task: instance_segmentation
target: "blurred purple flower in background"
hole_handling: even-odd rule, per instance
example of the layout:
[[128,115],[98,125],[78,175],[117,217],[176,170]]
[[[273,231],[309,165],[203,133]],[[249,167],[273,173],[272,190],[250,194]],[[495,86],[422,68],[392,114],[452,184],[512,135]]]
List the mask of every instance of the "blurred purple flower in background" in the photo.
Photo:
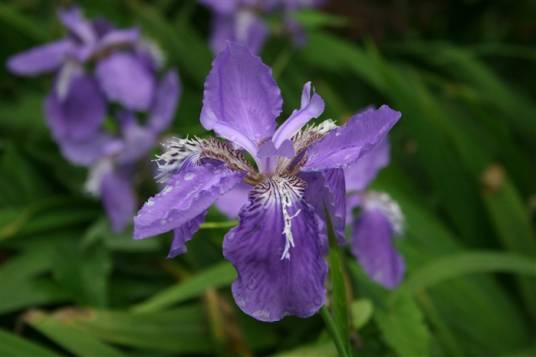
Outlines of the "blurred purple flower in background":
[[[347,195],[347,223],[351,225],[352,229],[351,250],[367,274],[375,281],[387,288],[394,288],[402,281],[405,270],[404,258],[396,251],[393,240],[395,235],[400,234],[403,229],[404,218],[399,206],[385,193],[366,191],[367,187],[376,176],[379,170],[388,165],[389,161],[389,144],[386,139],[358,161],[345,169],[345,176]],[[361,208],[358,216],[354,220],[352,211],[356,208]]]
[[[175,71],[169,71],[159,80],[158,73],[163,64],[163,58],[158,48],[150,42],[141,38],[138,29],[117,29],[103,19],[88,21],[78,8],[59,10],[59,18],[68,31],[67,36],[57,41],[33,48],[10,58],[7,65],[11,72],[21,75],[32,76],[48,72],[55,73],[55,84],[47,98],[44,107],[47,123],[64,156],[73,163],[91,168],[87,186],[88,190],[101,198],[115,230],[120,232],[130,221],[135,209],[135,199],[132,183],[134,164],[156,144],[158,135],[169,126],[176,108],[180,90],[178,76]],[[138,123],[135,113],[144,113],[148,118],[143,126]],[[113,121],[112,128],[104,129],[104,122],[109,114]],[[108,110],[108,103],[116,103],[120,109],[110,114]]]
[[327,267],[324,257],[328,249],[325,214],[330,214],[340,240],[344,239],[346,193],[343,168],[357,162],[378,144],[384,141],[387,134],[400,118],[400,113],[385,106],[353,116],[342,128],[328,120],[316,125],[305,126],[312,119],[322,115],[324,102],[308,82],[303,89],[300,106],[277,128],[276,121],[282,110],[282,95],[267,66],[242,45],[232,43],[214,59],[212,70],[206,80],[201,122],[206,129],[215,131],[222,139],[172,139],[164,144],[166,151],[158,157],[159,179],[166,184],[161,192],[147,201],[134,220],[136,240],[173,230],[174,236],[169,256],[173,257],[186,251],[186,243],[199,228],[209,207],[223,195],[228,198],[234,188],[240,188],[237,195],[248,196],[248,202],[240,209],[238,226],[226,233],[223,246],[224,255],[238,271],[238,277],[231,287],[237,305],[245,312],[261,321],[278,321],[286,315],[305,317],[315,314],[325,301],[324,283]]
[[246,46],[254,53],[260,53],[270,31],[262,16],[268,14],[282,12],[284,17],[284,29],[289,32],[297,44],[303,44],[304,40],[303,32],[301,27],[292,16],[293,13],[301,9],[306,8],[318,7],[326,2],[326,0],[200,0],[200,2],[207,6],[213,11],[212,30],[210,43],[214,53],[218,53],[225,48],[227,41],[231,41],[240,43]]

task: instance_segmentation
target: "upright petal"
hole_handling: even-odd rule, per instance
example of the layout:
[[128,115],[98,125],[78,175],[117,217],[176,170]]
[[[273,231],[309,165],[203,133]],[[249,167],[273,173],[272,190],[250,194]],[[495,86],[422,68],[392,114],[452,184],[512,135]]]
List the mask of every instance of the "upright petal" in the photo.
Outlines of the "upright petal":
[[49,43],[41,46],[35,47],[13,56],[8,59],[7,66],[10,71],[16,74],[21,75],[34,76],[45,72],[49,72],[57,70],[67,58],[70,52],[73,48],[73,43],[67,39],[63,39],[58,41]]
[[272,140],[276,148],[279,148],[285,140],[291,139],[304,125],[312,119],[321,115],[324,110],[324,100],[316,93],[312,87],[311,82],[307,82],[304,86],[301,99],[301,105],[299,110],[294,110],[292,114],[276,131],[273,136]]
[[240,213],[240,224],[228,232],[224,241],[224,256],[235,266],[239,276],[232,286],[233,295],[237,304],[244,312],[261,321],[278,321],[288,314],[307,318],[317,312],[325,302],[325,292],[324,283],[327,271],[327,267],[323,256],[326,252],[325,236],[320,233],[319,228],[320,223],[312,208],[302,198],[303,185],[299,179],[277,177],[253,188],[249,203]]
[[401,114],[384,105],[377,109],[370,109],[353,116],[345,125],[332,130],[320,140],[310,146],[307,153],[308,159],[303,168],[306,171],[317,171],[332,168],[343,168],[355,162],[368,152],[375,148],[376,145],[384,140],[390,130],[397,122],[400,118]]
[[139,111],[144,111],[148,109],[151,104],[155,88],[155,81],[154,77],[144,65],[132,54],[118,52],[98,62],[96,69],[96,76],[105,94],[110,100],[118,102],[128,109]]
[[234,28],[234,40],[241,44],[245,45],[252,53],[257,54],[260,52],[265,42],[268,35],[268,28],[261,18],[259,18],[257,14],[249,10],[245,10],[243,11],[239,11],[235,17]]
[[160,82],[156,88],[155,97],[151,108],[149,120],[147,124],[152,131],[158,134],[168,128],[174,115],[181,93],[181,89],[178,75],[176,71],[173,70],[168,72]]
[[243,183],[238,185],[233,189],[223,195],[217,200],[215,204],[218,209],[229,218],[233,219],[238,218],[240,211],[248,202],[249,194],[251,190],[251,186]]
[[99,51],[114,47],[121,46],[133,46],[137,44],[140,39],[140,33],[138,28],[131,28],[129,29],[115,29],[111,30],[104,35],[100,40],[98,44],[98,49]]
[[241,3],[241,0],[200,0],[201,3],[206,6],[211,8],[213,11],[224,14],[231,14],[235,12],[238,8],[238,7]]
[[[218,55],[214,61],[212,69],[205,83],[203,106],[201,117],[201,122],[205,128],[214,130],[220,135],[244,147],[253,147],[264,140],[271,137],[275,129],[275,119],[281,113],[282,101],[279,88],[272,77],[270,68],[265,65],[244,46],[234,43],[230,43],[227,48]],[[242,142],[246,139],[250,142]],[[224,127],[225,131],[219,130]]]
[[142,239],[169,231],[180,227],[193,219],[209,208],[214,201],[242,181],[244,175],[227,169],[221,165],[206,164],[201,166],[190,165],[184,167],[169,179],[161,192],[147,201],[134,219],[135,228],[134,233],[134,239]]
[[228,41],[235,41],[235,24],[236,20],[234,15],[227,15],[215,14],[212,19],[210,41],[210,46],[213,52],[217,54],[224,50],[227,45]]
[[377,146],[354,163],[349,166],[344,170],[345,174],[347,192],[348,191],[358,192],[364,190],[375,177],[381,169],[388,165],[390,158],[390,146],[388,140],[386,139],[377,145]]
[[307,189],[305,193],[305,200],[315,208],[316,213],[326,221],[326,209],[329,214],[339,244],[342,245],[346,243],[345,234],[346,216],[347,212],[346,203],[346,194],[344,173],[342,169],[332,169],[316,173],[307,173],[300,175],[307,183]]
[[132,217],[134,216],[136,203],[135,194],[132,187],[132,183],[128,176],[128,173],[114,169],[103,175],[100,194],[107,214],[111,222],[113,230],[116,232],[120,232],[125,229],[128,224],[132,222]]
[[106,102],[95,80],[90,75],[82,74],[71,79],[68,92],[62,101],[59,97],[57,91],[53,91],[48,97],[45,102],[45,112],[48,124],[57,140],[65,139],[70,140],[85,140],[95,135],[105,117],[106,111]]
[[405,269],[405,264],[401,255],[397,252],[393,241],[394,229],[388,217],[380,209],[364,209],[354,224],[352,235],[352,252],[371,279],[388,288],[395,288],[402,280]]
[[83,15],[81,10],[76,7],[71,7],[71,8],[59,10],[58,15],[61,21],[66,28],[80,40],[85,44],[92,44],[96,42],[96,34],[92,25]]
[[175,229],[174,232],[172,243],[168,256],[168,258],[174,258],[179,255],[186,253],[187,249],[185,243],[192,239],[193,235],[197,232],[200,226],[205,219],[207,211],[205,211],[190,221]]

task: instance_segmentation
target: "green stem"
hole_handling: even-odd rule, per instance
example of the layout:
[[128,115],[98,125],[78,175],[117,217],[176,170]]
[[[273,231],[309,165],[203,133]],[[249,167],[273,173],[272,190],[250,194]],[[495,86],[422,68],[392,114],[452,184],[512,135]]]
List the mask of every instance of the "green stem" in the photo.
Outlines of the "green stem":
[[325,306],[321,309],[320,313],[325,323],[327,329],[335,345],[337,350],[340,357],[349,357],[348,353],[345,347],[345,344],[342,338],[338,332],[337,328],[334,321],[327,308]]

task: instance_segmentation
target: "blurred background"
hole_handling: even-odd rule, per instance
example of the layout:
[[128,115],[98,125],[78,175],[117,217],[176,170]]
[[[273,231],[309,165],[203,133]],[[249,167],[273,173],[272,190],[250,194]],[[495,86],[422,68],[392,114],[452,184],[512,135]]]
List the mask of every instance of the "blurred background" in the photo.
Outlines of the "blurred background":
[[[375,181],[372,188],[388,192],[400,205],[406,217],[406,232],[397,243],[409,266],[403,287],[390,292],[368,280],[349,253],[343,252],[346,282],[352,287],[351,342],[355,356],[536,356],[536,239],[534,233],[536,199],[536,1],[476,0],[393,1],[330,0],[322,8],[300,10],[293,15],[305,32],[305,43],[299,47],[279,30],[277,14],[266,19],[273,33],[259,54],[272,69],[285,100],[285,115],[298,105],[301,86],[310,79],[327,103],[324,117],[341,122],[368,105],[388,104],[404,115],[391,136],[391,163]],[[214,209],[190,244],[186,255],[167,261],[170,236],[133,242],[131,228],[120,234],[113,233],[99,201],[83,191],[88,169],[72,165],[63,158],[45,123],[42,104],[53,82],[52,75],[26,79],[9,73],[4,64],[11,55],[61,37],[65,32],[56,15],[57,8],[72,2],[35,0],[5,0],[0,3],[0,185],[0,356],[63,355],[97,356],[246,355],[334,356],[338,354],[319,315],[305,320],[289,317],[276,324],[261,323],[242,313],[231,298],[229,286],[236,274],[220,253],[224,234],[233,224]],[[139,26],[143,34],[158,43],[166,57],[166,66],[178,68],[182,84],[182,96],[168,135],[206,135],[199,122],[203,86],[213,55],[208,45],[212,13],[194,0],[117,1],[87,0],[76,2],[89,18],[104,16],[120,27]],[[140,203],[158,191],[151,174],[135,179]]]

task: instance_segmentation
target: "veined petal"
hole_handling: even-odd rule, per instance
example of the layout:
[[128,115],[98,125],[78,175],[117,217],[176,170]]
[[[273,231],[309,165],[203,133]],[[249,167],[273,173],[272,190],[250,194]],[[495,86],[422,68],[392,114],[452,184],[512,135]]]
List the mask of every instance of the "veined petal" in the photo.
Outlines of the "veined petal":
[[361,213],[359,217],[354,223],[352,235],[352,252],[371,279],[388,288],[394,288],[399,285],[403,278],[405,270],[405,264],[401,255],[397,252],[393,241],[394,229],[388,217],[379,209],[365,209]]
[[354,163],[344,169],[346,182],[347,191],[358,192],[363,191],[377,175],[380,170],[388,165],[390,158],[390,146],[388,140],[386,139],[377,145],[377,146]]
[[169,179],[161,192],[147,201],[134,219],[135,228],[134,233],[134,239],[142,239],[175,229],[190,221],[209,208],[212,203],[219,197],[230,190],[243,180],[244,174],[229,170],[222,165],[205,164],[200,166],[194,165],[185,166],[177,172]]
[[71,33],[75,35],[85,44],[92,44],[96,42],[96,34],[91,23],[84,17],[80,9],[76,7],[71,8],[58,10],[58,15],[60,20],[63,24]]
[[118,102],[128,109],[139,111],[144,111],[148,109],[152,101],[155,88],[155,81],[154,77],[144,65],[134,55],[122,52],[118,52],[98,62],[95,72],[98,80],[101,85],[104,92],[109,99]]
[[345,234],[346,216],[347,212],[346,203],[345,177],[342,169],[333,169],[315,173],[304,173],[301,177],[307,181],[308,186],[305,195],[305,200],[315,208],[316,213],[326,221],[326,209],[329,214],[339,244],[342,245],[346,243]]
[[7,66],[10,71],[19,75],[34,76],[46,72],[57,70],[66,59],[73,48],[73,45],[71,41],[67,39],[63,39],[58,41],[49,43],[41,46],[35,47],[15,55],[8,59]]
[[235,188],[223,195],[217,200],[215,204],[218,209],[229,218],[233,219],[238,218],[240,211],[248,202],[249,194],[251,190],[251,186],[246,184],[238,184]]
[[290,139],[310,120],[319,116],[324,112],[324,100],[316,93],[312,87],[311,82],[307,82],[304,86],[301,99],[301,105],[299,110],[294,110],[292,114],[276,131],[273,136],[272,140],[276,148],[279,148],[286,140]]
[[228,47],[217,56],[213,63],[212,69],[205,83],[203,106],[201,117],[201,122],[206,129],[213,130],[222,136],[244,147],[254,156],[256,151],[251,152],[250,148],[272,136],[276,124],[275,119],[281,113],[282,101],[279,88],[272,77],[270,68],[265,65],[244,46],[234,43],[229,43]]
[[384,140],[390,130],[397,122],[400,118],[401,114],[384,105],[377,109],[369,109],[353,116],[345,125],[332,130],[320,140],[310,146],[307,153],[308,158],[303,168],[304,171],[317,171],[332,168],[343,168],[355,162],[368,152],[375,148],[376,145]]
[[240,212],[240,224],[228,232],[224,241],[224,256],[235,266],[239,276],[232,286],[233,295],[237,304],[244,312],[261,321],[277,321],[288,315],[308,317],[316,313],[325,302],[325,292],[324,283],[327,271],[327,266],[323,257],[326,252],[325,236],[320,233],[319,228],[320,222],[312,207],[302,199],[304,184],[299,178],[275,177],[253,188],[248,205]]
[[198,231],[200,226],[205,219],[207,211],[205,211],[190,221],[175,229],[174,232],[172,243],[168,256],[168,258],[174,258],[179,255],[186,253],[187,249],[185,243],[192,239],[193,235]]
[[48,124],[57,140],[65,139],[68,140],[85,140],[95,135],[104,119],[106,112],[106,102],[95,80],[90,75],[80,74],[77,77],[71,78],[68,92],[63,100],[59,98],[57,91],[53,91],[48,97],[45,102],[45,112]]
[[112,170],[103,175],[102,179],[100,195],[104,205],[107,214],[112,224],[112,229],[116,232],[120,232],[125,229],[127,225],[131,222],[135,212],[136,201],[135,194],[132,187],[132,183],[129,178],[127,172],[121,172],[113,168]]
[[176,71],[172,70],[172,71],[167,72],[163,79],[161,80],[156,89],[155,96],[150,113],[148,124],[151,130],[156,133],[159,133],[165,130],[170,124],[175,112],[181,93],[181,88],[178,75]]

